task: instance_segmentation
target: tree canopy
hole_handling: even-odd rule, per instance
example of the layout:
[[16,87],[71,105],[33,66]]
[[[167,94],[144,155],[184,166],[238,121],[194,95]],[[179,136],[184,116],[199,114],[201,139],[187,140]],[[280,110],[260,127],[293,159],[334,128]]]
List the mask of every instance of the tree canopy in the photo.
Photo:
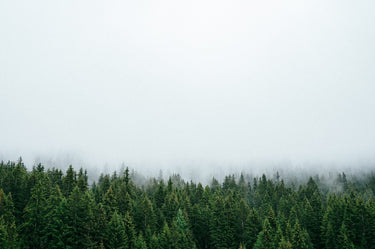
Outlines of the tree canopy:
[[0,162],[0,248],[149,248],[184,248],[188,249],[227,248],[231,249],[246,248],[323,248],[331,249],[348,248],[375,248],[375,206],[374,195],[375,178],[373,173],[360,177],[351,177],[343,173],[332,176],[328,181],[316,176],[294,181],[282,178],[278,172],[273,179],[264,175],[255,178],[244,174],[226,176],[222,183],[213,177],[211,184],[205,186],[201,183],[187,182],[177,175],[173,175],[166,181],[161,178],[150,178],[142,185],[136,184],[128,168],[119,174],[103,175],[90,184],[87,172],[81,168],[77,171],[70,165],[65,173],[56,168],[46,169],[41,163],[28,172],[21,159],[17,162]]

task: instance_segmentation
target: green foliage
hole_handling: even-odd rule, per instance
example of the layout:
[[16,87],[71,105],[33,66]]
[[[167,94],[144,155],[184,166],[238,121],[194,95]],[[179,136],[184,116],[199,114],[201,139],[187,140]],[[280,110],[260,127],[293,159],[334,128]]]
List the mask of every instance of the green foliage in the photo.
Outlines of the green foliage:
[[93,219],[93,215],[92,208],[94,203],[88,191],[83,192],[76,186],[72,191],[71,195],[68,197],[67,201],[63,204],[66,211],[64,223],[66,227],[64,235],[64,240],[66,243],[67,247],[76,248],[89,248],[93,246],[94,242],[92,236]]
[[[374,194],[375,178],[373,173],[362,177],[350,177],[341,172],[336,179],[331,176],[328,180],[312,177],[297,181],[284,181],[277,172],[273,179],[263,175],[257,179],[244,174],[226,176],[221,184],[214,177],[210,186],[203,186],[202,183],[186,182],[178,175],[172,175],[166,185],[161,177],[151,179],[143,185],[136,185],[127,167],[122,174],[101,175],[96,183],[89,185],[89,177],[84,169],[79,169],[77,174],[71,165],[65,173],[55,168],[45,170],[43,165],[39,164],[28,172],[21,159],[17,162],[0,162],[0,248],[121,248],[152,249],[177,248],[181,249],[208,248],[236,249],[241,248],[325,248],[329,249],[354,248],[375,248],[375,209]],[[330,186],[331,181],[336,185]]]
[[217,192],[212,200],[211,199],[210,207],[212,211],[211,215],[209,231],[210,233],[210,243],[212,247],[217,248],[232,248],[233,246],[237,247],[238,245],[234,245],[234,239],[233,241],[234,233],[234,229],[231,225],[231,221],[232,216],[231,211],[229,208],[229,200],[223,198],[222,193]]
[[56,186],[52,188],[50,195],[47,200],[46,204],[45,215],[45,220],[46,220],[45,224],[41,229],[42,236],[41,239],[41,244],[46,248],[61,248],[65,246],[64,239],[63,241],[63,236],[65,229],[65,225],[63,221],[65,214],[66,210],[62,206],[65,199],[60,191],[60,189],[57,184]]
[[134,245],[134,249],[147,249],[147,245],[144,239],[143,238],[142,234],[140,234],[136,239]]
[[34,185],[31,191],[31,196],[24,210],[24,221],[21,226],[21,230],[23,237],[23,247],[30,248],[45,248],[42,238],[44,236],[43,232],[43,228],[48,224],[47,217],[47,212],[48,214],[47,205],[47,200],[49,196],[49,181],[46,175],[40,170],[33,168],[33,178],[35,181]]
[[1,188],[0,190],[0,248],[9,249],[18,247],[18,235],[15,222],[14,209],[14,205],[12,199],[11,192],[6,196]]
[[65,197],[68,197],[73,190],[74,188],[77,184],[76,173],[73,168],[72,165],[70,165],[66,172],[66,174],[63,178],[63,193]]
[[308,249],[312,248],[312,243],[311,245],[310,239],[308,233],[304,230],[301,229],[300,225],[298,220],[297,219],[293,229],[292,244],[292,246],[293,248]]
[[267,217],[264,222],[262,231],[259,234],[257,238],[257,240],[254,246],[254,249],[262,249],[273,248],[274,235],[273,230],[269,221]]
[[158,240],[160,248],[170,249],[174,247],[173,246],[174,241],[172,239],[171,233],[169,227],[167,223],[165,223],[163,228],[159,236]]
[[127,246],[129,242],[129,238],[127,236],[125,228],[125,225],[122,217],[115,211],[112,216],[108,224],[108,229],[107,227],[108,234],[107,236],[108,240],[106,244],[106,247],[110,249],[123,249],[128,248]]

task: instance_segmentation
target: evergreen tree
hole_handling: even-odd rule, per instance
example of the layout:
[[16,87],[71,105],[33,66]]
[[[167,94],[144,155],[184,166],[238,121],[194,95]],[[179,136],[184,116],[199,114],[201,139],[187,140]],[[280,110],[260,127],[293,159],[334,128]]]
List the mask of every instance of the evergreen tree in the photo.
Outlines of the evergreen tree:
[[348,229],[347,231],[344,221],[340,229],[340,234],[339,234],[337,248],[346,249],[355,249],[355,247],[353,243],[348,237]]
[[65,227],[63,220],[65,215],[65,210],[62,205],[64,198],[57,184],[52,189],[51,193],[47,200],[46,204],[45,217],[45,226],[41,227],[41,234],[42,232],[41,243],[47,248],[61,248],[65,247],[63,239],[63,235]]
[[172,249],[173,247],[173,243],[171,233],[169,227],[167,223],[165,223],[162,231],[159,236],[158,240],[160,248],[167,249]]
[[262,229],[262,224],[260,218],[258,214],[255,210],[251,210],[246,220],[245,227],[245,235],[246,243],[245,241],[246,248],[253,248],[254,245],[257,239],[258,234],[259,234]]
[[148,244],[148,248],[151,249],[165,249],[161,247],[159,243],[159,238],[154,234],[153,234],[150,239],[150,243]]
[[75,171],[73,169],[72,165],[70,165],[66,172],[66,174],[63,178],[63,186],[62,191],[65,197],[68,197],[73,190],[77,184],[76,175]]
[[63,236],[67,247],[76,248],[89,248],[93,246],[94,242],[91,237],[93,224],[93,213],[92,211],[93,201],[90,195],[87,191],[83,192],[76,186],[73,190],[66,203],[63,203],[64,207],[66,210],[66,214],[64,222],[66,226],[65,232]]
[[130,185],[125,183],[126,181],[122,183],[121,183],[119,187],[118,193],[116,196],[116,201],[118,206],[118,210],[120,214],[125,215],[127,211],[128,212],[132,212],[131,207],[132,200],[131,195],[129,189],[130,189]]
[[6,196],[0,187],[0,248],[8,249],[14,248],[18,248],[18,235],[16,227],[14,212],[14,205],[12,199],[11,192]]
[[151,202],[146,195],[146,194],[143,193],[141,197],[136,202],[136,206],[134,209],[134,222],[137,229],[137,230],[145,232],[148,226],[153,232],[155,229],[155,216],[152,204]]
[[80,168],[78,176],[77,184],[78,188],[82,191],[86,191],[88,188],[88,180],[87,173],[86,169],[84,172],[82,168]]
[[136,237],[135,226],[134,228],[133,220],[129,213],[130,212],[127,212],[124,217],[124,223],[126,235],[128,240],[127,243],[127,248],[131,248],[135,245],[134,244]]
[[312,249],[312,245],[308,234],[306,231],[301,229],[298,219],[297,219],[295,224],[293,230],[292,244],[293,248],[308,249]]
[[162,209],[164,216],[169,224],[171,224],[173,218],[177,212],[177,211],[179,207],[179,203],[177,195],[173,192],[168,192],[168,193],[166,196]]
[[0,217],[0,244],[1,248],[8,249],[14,248],[10,245],[9,246],[9,241],[7,231],[6,225],[2,217]]
[[179,209],[176,216],[174,224],[175,228],[175,239],[177,242],[177,248],[186,249],[191,249],[196,248],[195,242],[193,240],[192,234],[190,231],[189,226],[181,210],[182,209]]
[[320,243],[319,244],[320,236],[320,228],[321,224],[319,214],[313,210],[312,206],[307,198],[305,198],[305,199],[302,210],[302,215],[303,227],[305,227],[307,231],[308,232],[312,242],[316,247],[319,247]]
[[245,245],[247,237],[246,231],[247,221],[248,215],[249,217],[250,209],[249,207],[242,198],[238,201],[236,201],[236,207],[234,211],[233,216],[237,217],[237,219],[235,219],[236,229],[235,233],[238,235],[238,238],[241,243],[241,244]]
[[129,242],[129,238],[127,237],[126,230],[122,217],[115,211],[112,215],[112,216],[108,224],[108,234],[107,236],[108,240],[106,244],[105,244],[107,248],[112,249],[124,249],[129,248],[128,246]]
[[369,200],[365,205],[365,212],[363,216],[362,215],[364,223],[363,226],[362,231],[364,231],[363,238],[364,241],[366,241],[367,248],[371,249],[375,249],[375,204],[374,200]]
[[155,194],[155,199],[154,201],[157,209],[159,209],[161,208],[163,204],[165,199],[166,193],[164,189],[165,186],[163,181],[161,180],[158,185],[157,190]]
[[104,207],[102,203],[98,203],[100,204],[94,205],[92,206],[93,218],[92,222],[91,237],[95,239],[95,244],[99,246],[101,245],[105,246],[104,245],[108,239],[108,221],[111,217],[108,218]]
[[118,206],[117,199],[112,186],[114,185],[111,185],[107,191],[103,199],[103,205],[108,215],[112,215],[114,212],[118,212]]
[[134,245],[134,249],[147,249],[147,245],[144,239],[143,240],[142,232],[136,239]]
[[274,236],[273,232],[271,231],[273,230],[268,219],[266,218],[264,222],[262,231],[259,234],[257,238],[257,240],[254,246],[254,249],[264,249],[273,248]]
[[46,244],[43,244],[42,237],[46,235],[43,234],[43,229],[46,225],[47,205],[47,199],[49,195],[48,188],[49,190],[49,181],[45,174],[41,171],[38,172],[37,169],[34,168],[33,172],[35,176],[35,184],[31,191],[31,196],[26,207],[24,211],[24,222],[21,227],[21,229],[23,236],[23,247],[28,248],[45,248]]
[[278,249],[290,249],[292,248],[292,244],[287,240],[286,241],[284,237],[283,236],[279,244]]
[[[16,219],[16,224],[19,228],[23,220],[23,215],[24,209],[30,197],[30,191],[31,187],[29,183],[29,176],[27,173],[26,168],[23,162],[21,156],[15,166],[11,163],[8,164],[8,166],[13,165],[12,169],[9,174],[5,176],[5,181],[1,180],[0,188],[3,188],[5,194],[9,194],[10,192],[12,196],[12,200],[14,204],[14,215]],[[4,190],[6,186],[7,190]]]
[[211,207],[212,213],[210,221],[210,242],[212,247],[217,248],[230,248],[233,242],[233,236],[234,236],[233,232],[234,232],[230,226],[228,218],[228,208],[226,205],[225,201],[221,195],[223,195],[219,192],[215,192],[215,197],[211,201]]
[[210,224],[211,214],[209,210],[208,205],[204,205],[201,203],[199,204],[195,204],[192,209],[192,215],[190,218],[192,226],[192,231],[193,235],[197,242],[197,246],[200,248],[208,248],[209,244],[210,233],[209,232],[210,228]]

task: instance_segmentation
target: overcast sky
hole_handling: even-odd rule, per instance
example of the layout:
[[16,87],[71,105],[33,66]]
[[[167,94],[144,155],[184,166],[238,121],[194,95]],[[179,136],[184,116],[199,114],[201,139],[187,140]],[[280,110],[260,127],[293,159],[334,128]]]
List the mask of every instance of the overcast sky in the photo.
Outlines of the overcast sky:
[[135,1],[117,0],[66,0],[62,1],[40,0],[2,0],[0,6],[0,157],[15,160],[19,155],[31,161],[40,156],[74,155],[88,162],[97,164],[126,162],[131,165],[167,165],[174,166],[188,162],[205,165],[225,164],[232,165],[256,161],[325,162],[352,162],[375,159],[375,2],[371,0],[351,1],[347,0],[315,1],[287,0],[139,0]]

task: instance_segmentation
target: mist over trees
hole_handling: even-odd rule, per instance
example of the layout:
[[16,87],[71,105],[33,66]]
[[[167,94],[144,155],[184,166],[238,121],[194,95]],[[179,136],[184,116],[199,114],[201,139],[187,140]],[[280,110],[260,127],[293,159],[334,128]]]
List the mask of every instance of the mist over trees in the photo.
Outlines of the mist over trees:
[[375,248],[375,175],[372,171],[365,175],[348,175],[341,173],[325,178],[314,175],[307,178],[293,180],[283,178],[277,171],[273,176],[226,175],[222,182],[215,178],[207,185],[192,181],[186,181],[176,174],[171,176],[166,180],[159,177],[142,178],[142,184],[139,183],[140,176],[126,169],[110,174],[102,174],[89,186],[87,172],[83,169],[76,169],[71,166],[64,172],[55,168],[46,169],[42,164],[38,164],[28,171],[23,162],[0,162],[0,248],[134,248],[138,249],[181,248],[259,248]]

